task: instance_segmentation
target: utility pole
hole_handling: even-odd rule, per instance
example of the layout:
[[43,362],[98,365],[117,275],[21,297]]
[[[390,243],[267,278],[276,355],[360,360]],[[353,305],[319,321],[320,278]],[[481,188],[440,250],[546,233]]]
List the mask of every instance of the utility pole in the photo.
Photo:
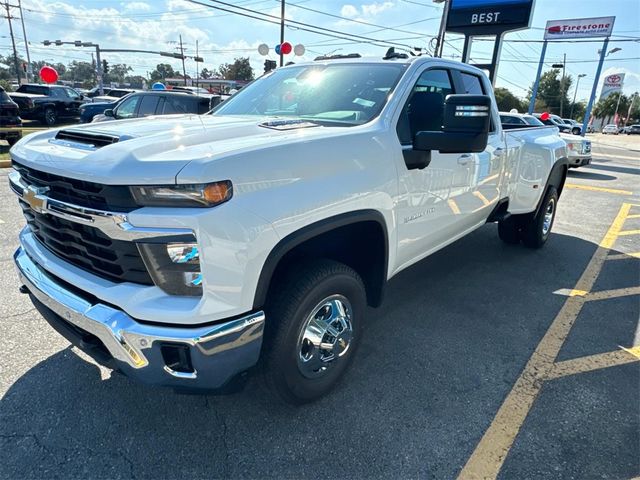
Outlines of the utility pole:
[[104,83],[103,74],[102,63],[100,55],[100,47],[96,43],[95,47],[96,53],[96,71],[98,83],[99,90],[100,96],[104,95]]
[[32,66],[30,58],[29,46],[27,38],[25,26],[24,21],[24,14],[22,9],[21,0],[18,0],[18,7],[20,12],[20,16],[22,27],[25,46],[27,58],[27,70],[26,74],[27,78],[27,82],[32,81],[33,79],[33,73]]
[[[285,0],[281,0],[281,11],[280,34],[280,47],[284,42],[285,19]],[[284,55],[281,50],[280,52],[279,61],[279,66],[283,67]]]
[[186,70],[185,63],[184,50],[182,40],[182,36],[180,35],[179,37],[180,49],[182,60],[184,84],[185,86],[187,85]]
[[434,50],[434,57],[441,58],[443,50],[446,28],[449,6],[449,0],[434,0],[434,3],[444,3],[443,8],[443,12],[440,25],[439,32],[438,36],[436,40],[436,46]]
[[566,71],[566,52],[563,56],[563,71],[560,86],[560,116],[562,119],[563,115],[564,92],[565,77]]
[[10,11],[10,6],[8,2],[5,2],[4,6],[6,10],[6,17],[5,17],[8,21],[13,50],[14,56],[14,63],[15,71],[18,83],[20,83],[20,73],[19,68],[17,51],[15,42],[14,33],[12,27],[12,21],[11,23],[12,17]]
[[[197,60],[196,62],[196,88],[198,88],[199,84],[199,66]],[[196,59],[198,56],[198,40],[196,40]]]

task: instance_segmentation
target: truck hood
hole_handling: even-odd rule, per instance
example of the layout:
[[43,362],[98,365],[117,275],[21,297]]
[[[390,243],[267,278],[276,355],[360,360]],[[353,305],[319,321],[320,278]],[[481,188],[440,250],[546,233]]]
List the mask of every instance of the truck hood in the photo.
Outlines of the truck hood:
[[[266,117],[248,116],[172,115],[167,116],[115,121],[54,129],[29,135],[15,145],[11,151],[12,158],[25,166],[55,174],[98,183],[117,185],[154,184],[175,184],[178,173],[193,160],[212,162],[232,154],[278,145],[292,141],[305,140],[318,135],[325,136],[337,130],[345,131],[343,127],[322,127],[310,124],[298,123],[280,125],[269,123],[275,121]],[[90,144],[97,135],[102,140],[112,138],[117,142],[103,146]]]

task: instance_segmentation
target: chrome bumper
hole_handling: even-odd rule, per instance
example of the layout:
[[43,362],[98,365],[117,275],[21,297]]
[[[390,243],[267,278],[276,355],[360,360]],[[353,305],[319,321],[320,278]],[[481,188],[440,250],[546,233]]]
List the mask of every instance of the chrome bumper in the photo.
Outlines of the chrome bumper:
[[[237,374],[243,372],[257,363],[261,347],[265,316],[262,311],[238,319],[203,327],[180,327],[162,326],[139,323],[124,312],[111,306],[92,302],[54,278],[34,262],[21,247],[13,254],[20,280],[41,305],[35,304],[48,322],[56,328],[55,322],[59,321],[72,326],[71,331],[79,330],[98,338],[118,368],[126,374],[148,384],[207,390],[220,388]],[[162,349],[177,347],[188,350],[191,371],[177,370],[168,365]]]

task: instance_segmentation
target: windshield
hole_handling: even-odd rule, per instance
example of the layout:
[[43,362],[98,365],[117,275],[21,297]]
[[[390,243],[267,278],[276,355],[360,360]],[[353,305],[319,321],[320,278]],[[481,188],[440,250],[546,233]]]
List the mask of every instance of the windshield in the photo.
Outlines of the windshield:
[[212,115],[249,115],[304,118],[308,120],[349,126],[363,124],[375,118],[381,111],[389,95],[406,69],[406,64],[330,64],[328,65],[304,65],[277,70],[247,86],[213,111]]

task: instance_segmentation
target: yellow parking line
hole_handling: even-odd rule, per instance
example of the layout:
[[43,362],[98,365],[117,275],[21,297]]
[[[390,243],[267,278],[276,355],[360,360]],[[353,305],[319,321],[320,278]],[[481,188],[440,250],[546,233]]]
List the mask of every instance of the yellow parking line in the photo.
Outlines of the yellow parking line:
[[635,347],[630,349],[623,348],[618,351],[609,352],[587,356],[556,363],[554,365],[546,380],[550,380],[566,376],[617,366],[640,361],[640,347]]
[[448,204],[450,208],[455,215],[459,215],[461,212],[457,204],[454,199],[449,199],[448,202]]
[[493,175],[488,177],[484,179],[479,182],[479,185],[483,185],[492,181],[498,178],[499,176],[499,174],[495,174]]
[[472,194],[479,199],[480,199],[485,206],[490,204],[490,202],[482,193],[478,191],[474,191]]
[[[513,444],[517,435],[541,389],[543,381],[547,378],[553,367],[556,358],[585,302],[585,298],[581,296],[572,296],[567,299],[538,345],[486,431],[459,475],[458,480],[485,479],[492,479],[496,478]],[[595,283],[609,252],[622,228],[631,207],[631,204],[624,203],[575,286],[574,290],[589,292]]]
[[640,252],[634,252],[633,253],[629,253],[613,254],[608,256],[606,260],[622,260],[632,258],[640,258]]
[[604,291],[592,292],[586,295],[585,300],[588,301],[595,301],[622,297],[627,296],[640,295],[640,287],[631,287],[627,288],[624,288]]
[[629,219],[633,219],[640,218],[640,214],[633,214],[626,217]]
[[640,230],[631,230],[627,231],[623,231],[619,232],[620,237],[621,236],[636,235],[640,234]]
[[633,195],[633,192],[631,191],[617,189],[613,189],[601,187],[590,186],[586,185],[570,184],[565,184],[565,187],[571,189],[583,190],[600,192],[617,194],[622,195]]

